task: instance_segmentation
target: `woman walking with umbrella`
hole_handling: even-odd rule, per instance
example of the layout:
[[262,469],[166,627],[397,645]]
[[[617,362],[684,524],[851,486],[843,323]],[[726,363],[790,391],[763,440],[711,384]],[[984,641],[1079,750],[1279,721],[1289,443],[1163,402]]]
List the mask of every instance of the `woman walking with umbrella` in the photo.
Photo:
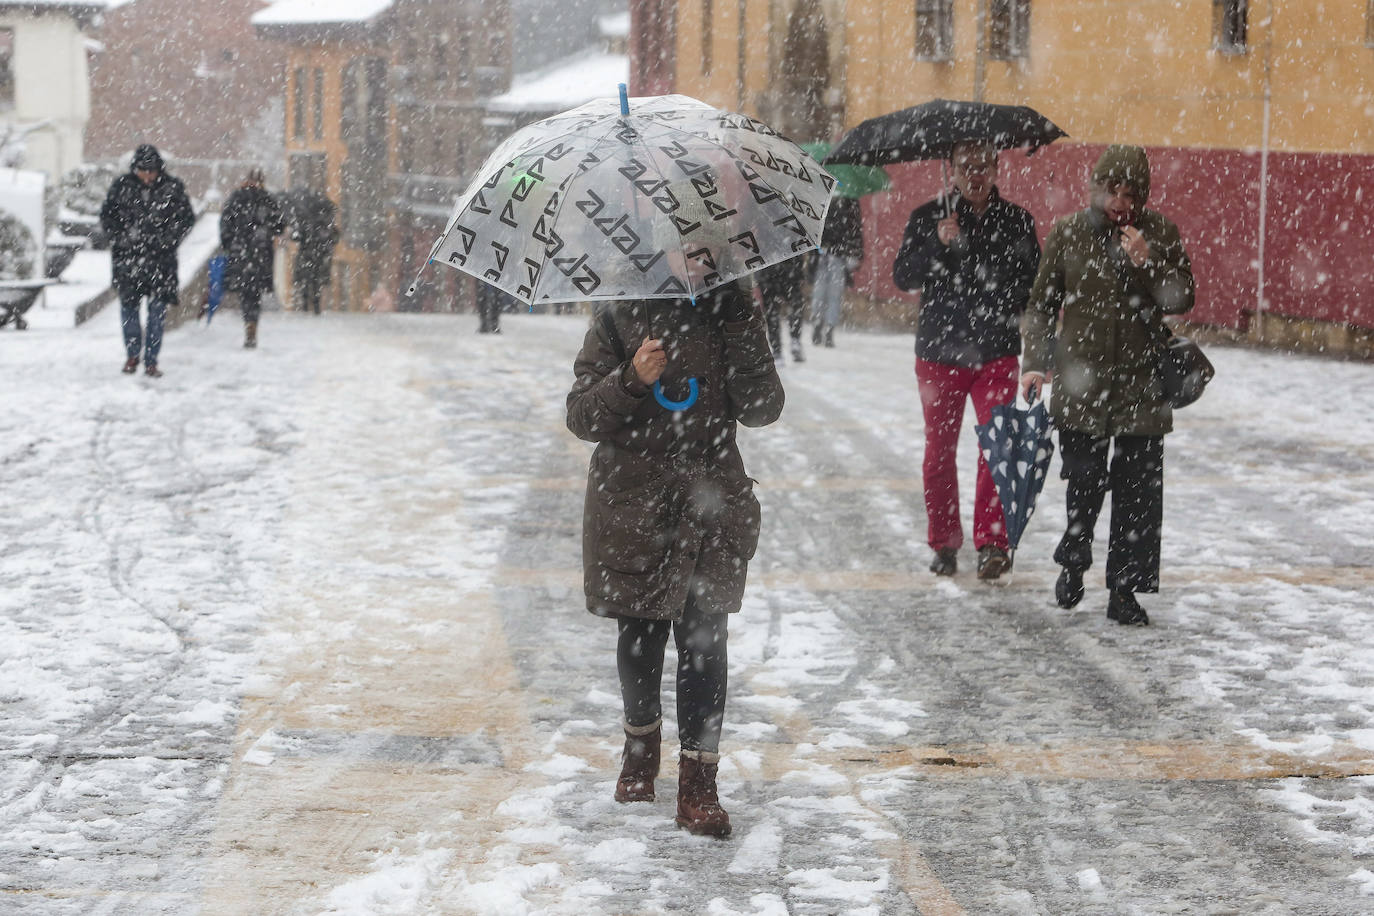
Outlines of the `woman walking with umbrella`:
[[[694,305],[688,300],[625,303],[602,311],[588,332],[574,367],[576,380],[568,397],[567,426],[578,437],[598,444],[590,464],[583,527],[584,582],[589,612],[618,621],[617,659],[624,712],[625,748],[614,797],[621,802],[652,801],[659,767],[662,720],[660,685],[668,634],[674,635],[677,653],[677,718],[680,744],[677,823],[694,833],[725,836],[732,827],[717,797],[716,776],[727,680],[727,619],[740,609],[748,565],[759,538],[760,510],[735,441],[737,425],[761,426],[775,421],[785,398],[760,318],[740,285],[728,283]],[[689,411],[669,411],[648,395],[656,382],[676,394],[687,377],[696,378],[699,396]],[[653,327],[675,328],[667,340],[654,337]]]
[[577,437],[596,443],[589,469],[583,521],[584,592],[590,613],[618,621],[617,663],[623,704],[625,745],[614,797],[621,802],[654,800],[662,730],[660,684],[668,637],[676,640],[679,761],[676,823],[695,834],[726,836],[732,825],[717,796],[716,776],[727,680],[727,618],[741,607],[747,571],[759,537],[760,508],[736,444],[737,426],[764,426],[779,417],[785,399],[762,322],[744,285],[752,274],[816,249],[834,181],[807,153],[760,122],[680,96],[629,100],[622,84],[619,102],[605,98],[520,129],[496,149],[461,199],[430,261],[463,270],[529,303],[590,302],[598,307],[574,366],[575,380],[567,398],[567,426]]

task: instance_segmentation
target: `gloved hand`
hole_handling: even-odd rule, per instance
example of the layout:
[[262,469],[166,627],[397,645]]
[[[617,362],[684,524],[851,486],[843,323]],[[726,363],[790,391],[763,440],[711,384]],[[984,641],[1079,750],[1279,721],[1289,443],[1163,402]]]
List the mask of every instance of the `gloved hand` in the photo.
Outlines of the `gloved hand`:
[[716,296],[716,314],[719,320],[725,323],[736,323],[748,321],[752,317],[754,310],[754,305],[751,297],[736,285],[732,283],[719,289]]

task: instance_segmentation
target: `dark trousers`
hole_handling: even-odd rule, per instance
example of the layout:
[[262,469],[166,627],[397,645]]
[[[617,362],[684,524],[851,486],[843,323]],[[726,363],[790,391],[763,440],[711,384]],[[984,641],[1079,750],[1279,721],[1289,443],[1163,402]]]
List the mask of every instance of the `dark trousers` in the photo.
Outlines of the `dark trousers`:
[[626,723],[633,727],[650,726],[662,718],[660,693],[665,651],[670,628],[675,638],[678,658],[677,685],[677,708],[680,743],[684,750],[717,753],[723,720],[727,682],[727,614],[710,615],[701,613],[690,597],[683,616],[678,622],[620,618],[617,660]]
[[140,349],[144,350],[143,362],[148,366],[154,366],[157,362],[163,335],[167,304],[156,297],[148,297],[146,337],[140,323],[140,306],[144,296],[121,296],[121,315],[122,331],[128,359],[140,357]]
[[799,283],[794,286],[790,285],[779,288],[765,286],[762,291],[763,308],[768,338],[772,351],[776,354],[782,352],[781,329],[781,312],[786,308],[789,335],[793,343],[794,351],[800,348],[804,319],[804,306],[801,287]]
[[312,277],[307,276],[298,279],[296,287],[299,299],[299,306],[302,312],[312,312],[320,315],[320,305],[322,284]]
[[502,302],[501,297],[492,290],[478,290],[477,301],[480,322],[479,331],[484,332],[494,332],[499,331]]
[[1158,592],[1163,504],[1163,438],[1158,436],[1122,436],[1103,438],[1061,428],[1059,438],[1062,463],[1061,477],[1066,480],[1067,529],[1054,555],[1055,563],[1081,572],[1091,567],[1094,530],[1108,488],[1112,492],[1111,520],[1106,571],[1106,587],[1134,592]]
[[261,312],[261,292],[257,290],[245,290],[239,292],[240,305],[243,321],[247,323],[257,323]]

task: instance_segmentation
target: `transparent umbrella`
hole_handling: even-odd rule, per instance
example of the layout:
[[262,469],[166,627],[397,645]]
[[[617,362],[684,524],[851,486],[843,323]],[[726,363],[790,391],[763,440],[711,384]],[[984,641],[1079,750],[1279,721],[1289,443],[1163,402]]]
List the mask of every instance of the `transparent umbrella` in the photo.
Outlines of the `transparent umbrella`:
[[638,299],[696,299],[701,293],[817,247],[834,180],[807,152],[760,121],[680,95],[627,99],[622,85],[621,99],[604,98],[522,128],[497,147],[458,202],[429,259],[476,276],[527,303]]

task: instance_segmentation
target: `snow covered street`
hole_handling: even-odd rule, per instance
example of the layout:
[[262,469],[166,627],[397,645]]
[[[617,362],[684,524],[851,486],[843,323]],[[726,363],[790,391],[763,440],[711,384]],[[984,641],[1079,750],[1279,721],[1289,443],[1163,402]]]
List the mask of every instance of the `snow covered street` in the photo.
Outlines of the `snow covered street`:
[[[1305,914],[1374,913],[1374,430],[1365,421],[1374,366],[1210,346],[1218,378],[1167,439],[1162,593],[1142,597],[1154,626],[1128,629],[1107,621],[1100,559],[1074,612],[1054,606],[1052,551],[1064,524],[1057,460],[1006,587],[979,584],[970,547],[954,580],[930,575],[920,483],[922,433],[910,334],[849,333],[782,370],[788,405],[777,425],[741,432],[741,450],[763,506],[763,534],[742,613],[734,619],[720,789],[736,833],[725,842],[689,836],[673,826],[676,755],[666,755],[656,803],[621,806],[611,799],[621,745],[613,624],[583,610],[579,535],[589,446],[566,432],[562,408],[586,317],[508,315],[501,336],[475,335],[476,316],[265,313],[257,351],[245,351],[236,311],[168,334],[157,379],[122,376],[117,307],[74,330],[0,331],[8,394],[0,425],[0,914],[79,914],[711,914]],[[969,414],[960,468],[967,530],[975,447]],[[665,679],[668,739],[674,739],[670,678]]]

